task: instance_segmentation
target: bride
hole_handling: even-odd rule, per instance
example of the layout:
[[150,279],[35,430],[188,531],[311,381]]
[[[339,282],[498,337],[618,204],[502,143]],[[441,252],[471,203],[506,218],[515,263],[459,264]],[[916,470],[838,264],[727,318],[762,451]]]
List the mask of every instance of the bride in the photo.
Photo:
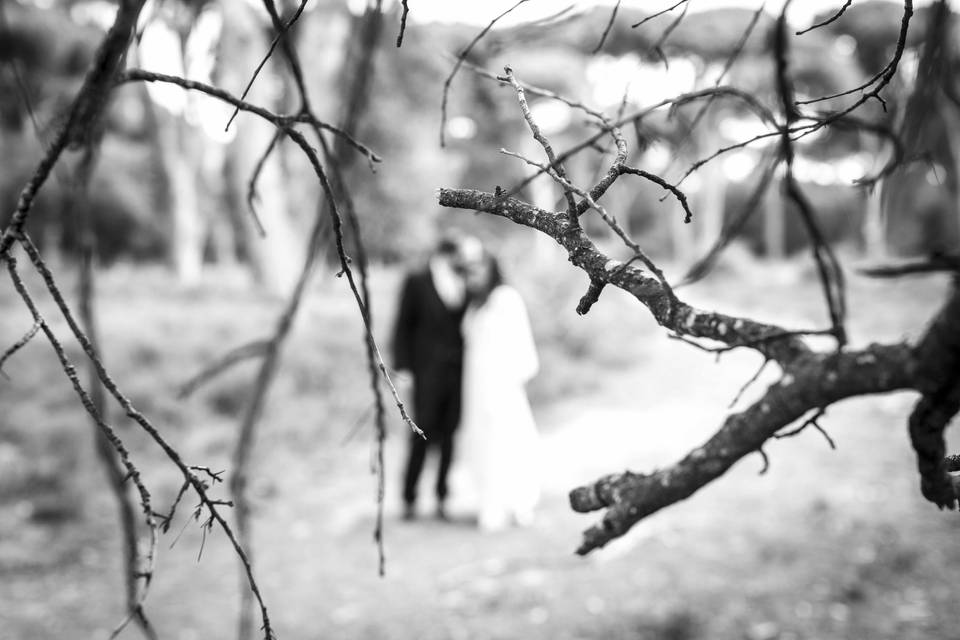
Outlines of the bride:
[[504,283],[498,263],[492,254],[478,246],[475,251],[469,251],[464,264],[464,277],[470,302],[462,324],[465,351],[464,356],[461,431],[464,451],[477,486],[479,502],[479,526],[487,531],[501,529],[510,524],[527,525],[532,523],[540,491],[540,471],[538,435],[524,386],[537,372],[539,364],[525,305],[517,290]]

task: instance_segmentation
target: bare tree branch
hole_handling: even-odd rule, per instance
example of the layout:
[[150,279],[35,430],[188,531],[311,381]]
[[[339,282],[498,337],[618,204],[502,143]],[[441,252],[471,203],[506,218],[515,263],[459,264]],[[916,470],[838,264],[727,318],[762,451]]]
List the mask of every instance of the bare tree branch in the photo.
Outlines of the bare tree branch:
[[31,178],[21,192],[18,203],[9,223],[0,237],[0,258],[8,254],[13,244],[22,232],[37,194],[49,176],[64,150],[71,145],[83,146],[88,131],[93,129],[103,110],[115,77],[121,67],[127,47],[145,0],[121,0],[114,22],[101,43],[94,60],[72,105],[65,124],[57,134]]
[[580,227],[571,223],[564,212],[549,212],[517,199],[476,190],[439,189],[440,206],[486,212],[545,233],[565,249],[572,264],[582,270],[594,281],[615,286],[632,295],[649,310],[660,325],[681,335],[714,340],[721,343],[750,345],[759,352],[779,362],[791,359],[811,351],[795,334],[777,326],[697,309],[681,301],[671,302],[670,296],[658,279],[649,276],[642,270],[613,259],[601,252]]
[[914,383],[909,368],[903,365],[911,361],[911,350],[905,345],[875,345],[865,350],[838,354],[814,354],[797,358],[780,381],[768,388],[763,397],[742,412],[729,415],[719,430],[705,443],[671,466],[648,474],[627,472],[607,476],[594,483],[572,490],[570,497],[572,507],[579,512],[606,509],[602,522],[586,531],[578,553],[585,554],[622,535],[640,520],[665,507],[687,498],[723,473],[744,456],[756,451],[779,430],[813,409],[849,397],[908,388]]
[[886,104],[880,93],[893,78],[896,72],[906,46],[907,35],[913,12],[913,0],[904,0],[904,11],[901,21],[901,26],[893,55],[885,68],[865,83],[859,86],[844,92],[807,101],[801,101],[796,104],[803,105],[828,100],[862,91],[873,86],[869,92],[863,94],[854,103],[835,113],[820,114],[815,118],[819,124],[807,130],[803,135],[807,135],[839,120],[854,112],[871,99],[877,99],[885,110]]

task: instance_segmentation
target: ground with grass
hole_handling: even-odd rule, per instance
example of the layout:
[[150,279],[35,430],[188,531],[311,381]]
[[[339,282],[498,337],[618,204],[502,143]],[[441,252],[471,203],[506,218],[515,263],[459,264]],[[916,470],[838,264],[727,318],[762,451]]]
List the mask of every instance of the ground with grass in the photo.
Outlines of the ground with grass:
[[[760,365],[757,355],[733,352],[720,359],[664,337],[641,307],[611,290],[585,319],[572,313],[584,285],[575,272],[554,271],[520,277],[517,284],[529,301],[544,368],[530,389],[545,446],[545,498],[534,526],[485,535],[473,528],[469,480],[456,473],[452,524],[432,520],[429,500],[415,523],[398,520],[397,481],[407,434],[394,417],[388,443],[387,576],[379,578],[373,539],[375,480],[369,473],[372,433],[358,316],[342,282],[330,276],[318,279],[293,336],[256,445],[253,486],[256,566],[278,635],[285,640],[324,638],[597,638],[658,640],[737,639],[953,638],[960,625],[955,588],[960,582],[960,548],[955,543],[959,520],[922,502],[904,425],[913,396],[907,393],[848,401],[830,409],[822,423],[839,446],[834,452],[815,430],[769,445],[770,470],[760,477],[760,457],[749,458],[689,500],[649,519],[624,538],[585,559],[573,556],[581,530],[599,515],[574,515],[566,504],[566,491],[603,473],[630,468],[641,471],[668,464],[715,430],[740,387]],[[92,431],[47,345],[38,339],[3,367],[10,379],[0,379],[0,640],[105,637],[122,612],[116,512],[92,452]],[[214,274],[200,290],[180,291],[158,270],[115,267],[102,277],[100,311],[106,362],[135,403],[193,463],[225,468],[255,367],[247,363],[186,399],[177,399],[177,386],[224,350],[267,334],[281,302],[252,292],[236,274]],[[214,532],[202,543],[199,528],[184,508],[162,545],[148,611],[164,639],[233,637],[240,570],[221,533]],[[822,326],[825,314],[812,274],[798,265],[752,266],[722,273],[682,293],[693,304],[800,327]],[[855,344],[915,337],[941,297],[947,283],[936,277],[881,284],[851,277],[851,335]],[[114,414],[161,506],[169,504],[178,486],[177,476],[135,428]],[[0,341],[9,345],[30,327],[30,320],[7,288],[0,289]],[[378,334],[386,338],[399,276],[394,269],[374,272]],[[776,374],[769,370],[740,402],[749,402]]]

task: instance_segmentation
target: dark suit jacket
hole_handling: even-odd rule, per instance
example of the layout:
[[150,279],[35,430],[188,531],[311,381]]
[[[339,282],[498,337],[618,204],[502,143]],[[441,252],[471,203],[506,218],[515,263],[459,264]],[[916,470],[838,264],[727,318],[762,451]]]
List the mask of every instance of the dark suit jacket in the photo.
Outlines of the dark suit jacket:
[[[411,371],[414,377],[414,410],[419,426],[426,431],[444,431],[455,428],[456,424],[446,424],[458,417],[463,353],[463,342],[460,325],[465,308],[447,309],[434,287],[429,268],[409,274],[403,286],[393,337],[393,365],[398,369]],[[447,419],[440,418],[440,414],[447,415],[451,414],[457,417]],[[455,404],[451,411],[444,407],[451,402]]]

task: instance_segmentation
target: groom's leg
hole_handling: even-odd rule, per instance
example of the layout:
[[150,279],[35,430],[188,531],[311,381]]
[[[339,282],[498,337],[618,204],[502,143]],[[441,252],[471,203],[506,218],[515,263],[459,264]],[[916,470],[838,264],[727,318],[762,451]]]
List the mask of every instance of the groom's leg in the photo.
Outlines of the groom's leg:
[[421,436],[411,432],[408,450],[408,456],[404,476],[403,499],[408,510],[412,508],[416,501],[418,485],[426,454],[428,443]]
[[448,383],[447,395],[442,414],[441,431],[438,435],[437,444],[440,450],[440,457],[436,489],[436,493],[441,512],[448,493],[448,480],[449,471],[453,461],[454,453],[455,432],[460,420],[461,404],[460,375],[452,375]]
[[438,444],[440,451],[440,457],[436,489],[436,494],[439,504],[442,506],[448,495],[448,477],[450,468],[453,460],[454,444],[454,440],[452,431],[448,431],[443,434],[439,440]]

